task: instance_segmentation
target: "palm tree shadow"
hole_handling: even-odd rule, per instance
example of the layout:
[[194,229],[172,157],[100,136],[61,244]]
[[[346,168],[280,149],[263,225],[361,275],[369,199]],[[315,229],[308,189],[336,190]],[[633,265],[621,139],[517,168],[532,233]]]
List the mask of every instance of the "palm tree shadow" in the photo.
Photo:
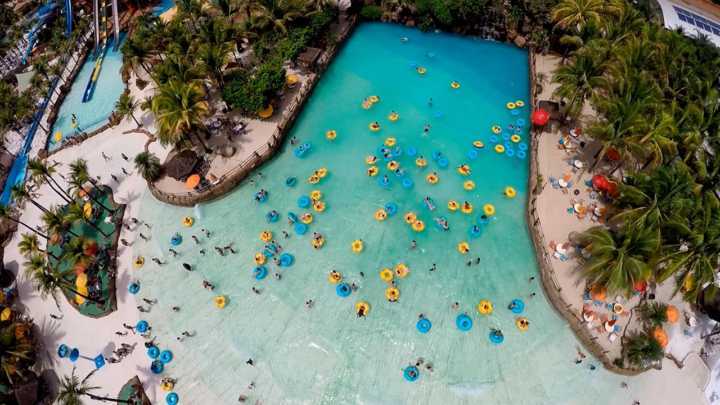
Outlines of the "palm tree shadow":
[[53,368],[57,362],[56,359],[55,348],[59,346],[63,337],[65,338],[66,332],[60,330],[61,323],[51,319],[46,318],[37,326],[38,334],[42,339],[40,351],[42,355],[39,355],[37,360],[39,368],[44,369]]
[[129,294],[127,286],[129,286],[131,278],[129,272],[125,271],[127,272],[122,272],[116,280],[116,290],[117,298],[120,303],[125,303],[127,298]]

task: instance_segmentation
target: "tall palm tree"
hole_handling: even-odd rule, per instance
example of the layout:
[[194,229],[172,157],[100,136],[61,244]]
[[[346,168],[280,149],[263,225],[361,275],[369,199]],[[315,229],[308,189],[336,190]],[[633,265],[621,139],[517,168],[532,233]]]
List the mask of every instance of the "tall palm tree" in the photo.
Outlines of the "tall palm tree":
[[150,69],[147,64],[151,56],[147,44],[143,41],[137,40],[133,37],[125,41],[122,46],[122,50],[123,58],[126,64],[131,67],[131,69],[135,70],[139,67],[149,75],[150,73]]
[[233,15],[238,9],[238,4],[237,0],[213,0],[212,3],[225,17],[229,17]]
[[142,127],[142,124],[138,121],[134,115],[134,111],[137,107],[137,103],[129,92],[123,92],[117,101],[115,105],[115,112],[122,118],[128,119],[126,118],[130,117],[135,122],[138,128]]
[[160,175],[162,169],[159,158],[155,155],[153,153],[144,151],[140,153],[135,157],[134,161],[136,170],[140,173],[145,180],[149,181],[153,181],[157,179]]
[[39,240],[36,234],[23,233],[21,236],[21,240],[18,243],[18,248],[20,253],[27,257],[36,254],[42,253],[46,253],[52,257],[56,259],[58,258],[51,252],[41,249]]
[[208,44],[203,44],[198,50],[198,58],[200,59],[202,68],[208,75],[212,76],[221,91],[224,89],[223,67],[228,63],[230,52],[231,54],[232,49],[229,43],[216,44],[218,45]]
[[656,339],[646,333],[640,333],[629,336],[626,340],[623,345],[626,357],[630,363],[636,366],[645,366],[653,362],[658,361],[663,358],[664,353],[663,349]]
[[[90,176],[86,159],[79,158],[69,163],[70,173],[70,186],[77,192],[84,189],[85,184],[90,183],[97,194],[101,195],[105,193],[105,191],[97,186],[95,180]],[[86,194],[97,204],[107,211],[113,213],[117,211],[106,206],[96,197],[91,192]]]
[[31,176],[37,184],[41,184],[40,180],[44,180],[50,187],[54,191],[68,203],[73,201],[72,197],[61,187],[53,176],[57,171],[54,165],[49,165],[45,162],[37,158],[29,160],[27,166]]
[[257,0],[253,2],[255,5],[250,21],[252,26],[256,27],[261,30],[271,30],[284,35],[288,33],[288,24],[294,20],[302,16],[306,16],[318,12],[307,9],[308,3],[302,0]]
[[19,205],[26,201],[30,201],[35,207],[39,209],[44,213],[49,212],[48,208],[43,206],[35,200],[34,196],[28,189],[26,184],[15,184],[11,189],[11,196],[14,201]]
[[68,204],[65,218],[69,221],[72,222],[82,221],[90,226],[107,239],[110,235],[106,233],[90,219],[86,218],[83,206],[76,202]]
[[31,256],[24,264],[25,269],[29,274],[31,281],[32,279],[34,289],[39,293],[42,299],[44,299],[49,296],[54,299],[57,307],[59,308],[59,304],[56,297],[58,290],[63,290],[81,297],[93,303],[99,303],[98,301],[87,295],[79,292],[76,288],[73,282],[66,280],[63,274],[60,274],[57,270],[50,267],[45,259],[42,255],[37,254]]
[[606,61],[601,54],[590,51],[577,52],[570,63],[558,67],[554,74],[553,81],[559,85],[555,91],[555,96],[568,101],[567,104],[567,114],[573,117],[577,117],[581,111],[585,101],[591,97],[597,90],[603,82],[603,77]]
[[73,231],[72,231],[70,222],[66,220],[65,216],[60,208],[55,207],[50,209],[49,211],[42,214],[41,219],[49,233],[54,234],[61,234],[66,232],[76,237],[80,236]]
[[89,373],[86,377],[81,380],[76,374],[74,367],[70,376],[65,376],[61,379],[58,393],[57,402],[62,405],[83,405],[82,397],[87,397],[95,401],[122,403],[130,404],[132,401],[96,395],[92,393],[101,387],[89,385],[88,381],[93,374],[95,370]]
[[23,222],[19,219],[14,217],[12,211],[6,206],[0,204],[0,218],[4,218],[23,226],[27,229],[40,236],[47,240],[48,236]]
[[208,154],[210,151],[196,131],[204,127],[203,119],[210,115],[209,105],[202,85],[196,82],[189,83],[172,80],[166,84],[161,85],[152,101],[152,110],[156,117],[158,128],[158,137],[162,145],[175,145],[186,139],[190,134],[194,134],[197,140]]
[[658,229],[649,227],[644,228],[626,227],[620,231],[613,231],[601,226],[595,226],[580,234],[580,240],[590,254],[590,258],[583,263],[583,272],[591,284],[605,287],[611,293],[621,292],[629,295],[635,283],[641,281],[646,281],[652,276],[652,267],[649,263],[653,258],[660,245],[660,235]]
[[551,12],[551,17],[558,28],[573,30],[580,33],[587,25],[601,26],[607,10],[606,2],[603,0],[561,0]]

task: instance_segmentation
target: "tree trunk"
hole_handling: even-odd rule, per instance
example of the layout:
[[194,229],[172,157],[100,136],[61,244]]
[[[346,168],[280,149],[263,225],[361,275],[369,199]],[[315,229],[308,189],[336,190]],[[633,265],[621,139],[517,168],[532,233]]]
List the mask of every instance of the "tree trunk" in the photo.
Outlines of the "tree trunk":
[[56,185],[59,190],[68,197],[69,201],[66,202],[70,203],[74,200],[72,196],[67,193],[57,182],[52,175],[47,174],[47,176],[52,183]]
[[41,232],[21,221],[10,216],[5,217],[16,223],[24,226],[24,227],[47,240],[49,237]]
[[142,127],[142,124],[137,120],[132,111],[129,113],[131,117],[134,121],[138,127],[138,128]]
[[64,192],[64,190],[60,189],[57,188],[53,186],[53,183],[51,183],[47,175],[42,176],[45,178],[46,182],[51,189],[52,190],[62,198],[67,204],[71,204],[73,202],[72,197],[71,197]]
[[212,152],[212,150],[208,148],[208,147],[197,132],[194,132],[193,134],[203,148],[206,154],[208,154]]
[[87,393],[88,397],[97,401],[110,402],[121,403],[132,404],[132,402],[128,400],[124,400],[117,398],[103,397]]

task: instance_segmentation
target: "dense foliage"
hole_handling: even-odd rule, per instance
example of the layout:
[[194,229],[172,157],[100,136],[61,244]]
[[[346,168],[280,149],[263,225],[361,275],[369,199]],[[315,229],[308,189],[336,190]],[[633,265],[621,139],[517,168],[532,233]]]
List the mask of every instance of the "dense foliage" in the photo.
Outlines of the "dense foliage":
[[[568,115],[579,118],[584,103],[589,103],[596,113],[589,121],[585,132],[600,145],[595,166],[611,173],[621,170],[624,175],[614,199],[614,213],[607,227],[590,229],[580,239],[591,256],[585,263],[585,273],[591,282],[607,287],[613,292],[629,293],[636,282],[675,280],[677,288],[687,300],[694,301],[702,289],[716,290],[715,270],[720,259],[720,203],[716,191],[720,178],[720,167],[714,155],[720,146],[720,98],[717,88],[720,69],[720,52],[704,38],[693,38],[648,21],[642,13],[624,0],[563,0],[552,12],[560,37],[559,45],[570,59],[556,71],[554,80],[559,86],[555,94],[566,102]],[[619,161],[606,160],[609,155],[619,156]]]

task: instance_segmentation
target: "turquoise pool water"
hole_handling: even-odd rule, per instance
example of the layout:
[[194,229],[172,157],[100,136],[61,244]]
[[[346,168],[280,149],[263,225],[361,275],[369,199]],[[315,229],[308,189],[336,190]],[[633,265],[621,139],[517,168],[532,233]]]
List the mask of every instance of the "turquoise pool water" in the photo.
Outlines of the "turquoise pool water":
[[[86,132],[91,132],[104,124],[114,109],[115,104],[125,87],[120,75],[122,64],[122,54],[119,47],[116,51],[110,42],[104,59],[93,96],[89,102],[83,103],[82,98],[89,79],[92,74],[95,62],[93,57],[89,56],[74,80],[70,91],[63,101],[52,129],[52,134],[48,142],[48,150],[52,151],[61,146],[63,140],[77,135],[76,129],[72,128],[71,121],[73,113],[77,116],[80,128]],[[61,141],[57,140],[55,134],[59,131],[61,135]],[[121,34],[121,43],[125,34]]]
[[[527,106],[515,117],[505,107],[506,101],[528,100],[528,53],[504,44],[420,32],[393,25],[366,24],[359,26],[321,80],[290,135],[313,145],[309,154],[300,160],[289,145],[255,177],[224,198],[196,209],[175,208],[158,203],[147,192],[142,200],[141,219],[153,223],[151,242],[134,244],[134,254],[146,256],[147,264],[135,273],[142,286],[139,296],[160,300],[145,317],[150,323],[161,347],[173,350],[175,358],[165,371],[179,380],[177,390],[183,403],[235,404],[241,392],[266,404],[437,404],[575,404],[632,402],[619,386],[619,381],[590,359],[580,366],[573,364],[577,344],[566,323],[551,310],[538,284],[527,280],[538,272],[524,217],[528,161],[495,153],[490,145],[491,127],[529,118]],[[389,190],[378,186],[379,177],[367,177],[365,160],[391,135],[404,150],[414,147],[431,162],[421,171],[405,153],[397,159],[415,184],[411,190],[404,189],[393,173]],[[262,250],[260,231],[271,230],[284,249],[295,256],[295,264],[283,270],[270,263],[271,273],[280,272],[283,280],[252,278],[253,254]],[[286,222],[289,210],[299,215],[298,197],[320,189],[328,209],[315,217],[306,236],[298,236]],[[379,271],[401,262],[408,264],[411,274],[397,282],[401,295],[398,303],[388,303]],[[498,212],[479,238],[471,239],[467,233],[486,203],[494,204]],[[348,298],[340,298],[326,278],[333,268],[360,288]],[[515,328],[515,315],[505,308],[514,297],[524,299],[531,330],[524,333]],[[401,370],[420,356],[434,365],[432,374],[423,369],[417,382],[405,382]],[[372,218],[376,210],[391,201],[399,205],[399,213],[381,223]],[[422,233],[413,232],[402,217],[409,210],[419,215],[428,228]],[[472,202],[473,215],[447,211],[448,199]],[[470,332],[460,332],[455,324],[456,317],[465,311],[475,322]],[[168,255],[169,240],[176,231],[184,237],[176,259]],[[492,300],[496,311],[490,316],[480,316],[475,307],[482,298]],[[420,312],[433,322],[429,334],[420,334],[415,327]],[[317,185],[308,185],[306,178],[323,166],[330,174]],[[362,300],[372,305],[368,317],[359,320],[354,311],[355,303]],[[489,328],[502,329],[506,340],[498,346],[488,341]],[[311,248],[312,231],[324,234],[327,242],[321,250]],[[466,156],[476,139],[487,145],[473,161]],[[440,150],[449,161],[449,167],[441,170],[430,156]],[[360,106],[363,98],[378,94],[382,100],[367,111]],[[448,218],[450,230],[444,233],[432,224],[437,215]],[[238,253],[220,257],[212,247],[231,244]],[[223,310],[213,307],[214,295],[225,294],[230,301]],[[252,197],[261,188],[270,191],[268,201],[259,205]],[[281,213],[280,221],[269,225],[264,216],[273,208]],[[360,254],[351,253],[351,242],[362,238],[366,249]],[[460,241],[469,241],[471,252],[464,257],[455,250]],[[455,169],[464,162],[470,165],[473,174],[464,178]],[[179,342],[174,339],[184,330],[197,331],[197,336]],[[423,178],[436,169],[440,182],[430,186]],[[187,215],[197,218],[193,228],[183,228],[181,218]],[[506,185],[519,191],[515,200],[502,196]],[[159,267],[149,261],[149,256],[162,256],[169,264]],[[438,206],[432,214],[422,201],[429,195]],[[298,176],[298,185],[291,189],[284,184],[287,176]],[[477,184],[475,191],[465,191],[461,185],[469,178]],[[217,285],[214,293],[202,289],[203,278]],[[325,131],[333,129],[339,134],[334,142],[325,139]],[[374,120],[383,126],[376,134],[367,129]],[[393,124],[386,118],[393,109],[401,115]],[[424,77],[415,72],[416,64],[428,68]],[[481,258],[480,265],[465,266],[467,259]],[[194,265],[194,272],[182,270],[182,261]],[[462,84],[459,90],[450,89],[453,79]],[[309,298],[316,303],[311,310],[303,305]],[[200,228],[209,229],[213,234],[208,240]],[[191,241],[192,233],[200,237],[200,246]],[[280,233],[283,229],[293,235],[286,240]],[[417,249],[410,250],[411,240],[417,240]],[[423,137],[425,123],[433,128]],[[244,364],[251,356],[255,367]],[[256,296],[250,287],[263,291]]]

